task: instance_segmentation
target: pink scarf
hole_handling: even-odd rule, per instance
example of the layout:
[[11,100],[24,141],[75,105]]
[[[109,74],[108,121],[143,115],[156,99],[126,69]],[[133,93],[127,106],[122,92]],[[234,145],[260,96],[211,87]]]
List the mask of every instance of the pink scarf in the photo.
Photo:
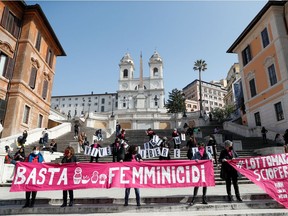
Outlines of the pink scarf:
[[202,157],[203,157],[205,150],[204,148],[200,148],[198,149],[201,156]]

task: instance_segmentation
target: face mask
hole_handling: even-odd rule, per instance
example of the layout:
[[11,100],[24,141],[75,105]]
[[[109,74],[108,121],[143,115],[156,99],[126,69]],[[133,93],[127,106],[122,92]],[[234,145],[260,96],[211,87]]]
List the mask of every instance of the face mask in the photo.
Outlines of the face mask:
[[36,155],[39,154],[39,151],[35,150],[32,152]]
[[230,145],[229,150],[233,150],[233,146],[231,146]]

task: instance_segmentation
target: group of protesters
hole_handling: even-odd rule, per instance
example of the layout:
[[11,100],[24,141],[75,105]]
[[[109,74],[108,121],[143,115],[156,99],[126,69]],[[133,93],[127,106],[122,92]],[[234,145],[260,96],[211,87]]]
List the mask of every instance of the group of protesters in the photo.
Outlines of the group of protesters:
[[[237,153],[233,149],[233,143],[227,139],[224,143],[225,148],[222,150],[218,159],[216,155],[216,143],[215,139],[212,135],[210,136],[207,145],[213,146],[214,159],[209,151],[206,150],[204,141],[198,143],[194,133],[194,129],[189,126],[185,128],[185,135],[189,137],[186,144],[187,154],[187,159],[196,161],[203,160],[210,160],[215,162],[216,166],[218,166],[218,162],[222,164],[220,177],[225,180],[226,184],[227,198],[228,201],[233,201],[231,193],[231,182],[233,184],[237,201],[242,202],[240,195],[238,184],[238,173],[232,166],[227,163],[227,160],[231,160],[238,157]],[[113,162],[137,161],[139,162],[143,161],[140,153],[139,155],[138,147],[134,145],[128,145],[128,141],[126,137],[125,138],[126,132],[122,127],[117,133],[115,140],[111,145]],[[25,158],[24,148],[21,147],[15,155],[15,159],[17,153],[17,160],[21,161],[25,161],[33,163],[40,163],[44,162],[44,158],[40,152],[38,147],[34,147],[31,153]],[[175,128],[171,134],[171,138],[167,138],[166,136],[162,137],[162,141],[159,147],[164,148],[171,149],[170,142],[174,141],[174,149],[179,149],[180,145],[175,141],[175,137],[181,136],[181,133]],[[65,149],[63,157],[60,164],[78,162],[78,161],[73,148],[69,146]],[[73,190],[63,190],[63,202],[61,207],[72,206],[74,205],[74,197]],[[32,207],[34,206],[37,193],[36,191],[26,191],[26,201],[23,208]],[[94,139],[92,144],[87,146],[91,148],[101,148],[100,139]],[[128,206],[130,192],[130,188],[126,188],[125,191],[124,206]],[[141,205],[140,200],[140,192],[139,188],[135,188],[136,202],[138,207]],[[202,204],[207,204],[207,187],[203,187]],[[146,132],[146,134],[150,140],[157,134],[150,127]],[[190,204],[194,206],[199,187],[194,187],[193,197]],[[83,136],[80,139],[84,143],[87,138],[84,132],[78,134],[78,140],[79,142],[79,136]],[[164,157],[162,155],[158,157],[161,160],[171,160],[170,153]],[[99,156],[95,157],[91,156],[90,162],[98,161]],[[197,152],[193,153],[192,148],[198,148]],[[67,201],[68,195],[69,193],[69,204]],[[121,128],[120,123],[117,129]]]

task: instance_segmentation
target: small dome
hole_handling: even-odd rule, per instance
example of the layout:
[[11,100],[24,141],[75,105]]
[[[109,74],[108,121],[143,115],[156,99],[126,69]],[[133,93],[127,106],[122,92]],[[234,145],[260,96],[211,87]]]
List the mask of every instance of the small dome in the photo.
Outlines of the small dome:
[[150,57],[150,62],[162,62],[162,58],[161,57],[157,51],[154,51],[153,55]]
[[129,53],[126,53],[122,58],[120,61],[120,64],[128,64],[126,63],[130,64],[133,64],[134,65],[133,59],[131,57]]

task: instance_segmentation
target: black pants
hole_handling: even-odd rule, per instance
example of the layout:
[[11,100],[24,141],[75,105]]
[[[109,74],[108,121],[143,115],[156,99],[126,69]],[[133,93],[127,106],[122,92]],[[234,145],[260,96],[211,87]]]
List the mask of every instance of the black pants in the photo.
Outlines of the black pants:
[[[35,201],[37,193],[36,191],[30,192],[31,191],[26,191],[25,195],[26,199],[26,201],[25,205],[30,206],[34,206]],[[30,201],[31,192],[32,194],[31,200]]]
[[[199,187],[195,187],[194,189],[193,196],[195,198],[197,196]],[[203,197],[205,197],[207,192],[207,187],[203,187]]]
[[[140,192],[139,188],[134,188],[135,192],[137,205],[140,205]],[[128,201],[130,193],[130,189],[132,188],[126,188],[125,191],[125,196],[124,201],[125,199],[125,204],[129,205],[128,204]]]
[[[73,203],[74,199],[74,197],[73,190],[68,190],[69,194],[70,203]],[[63,193],[63,204],[67,205],[67,190],[64,190]]]
[[227,176],[225,182],[226,180],[226,189],[228,196],[231,196],[231,179],[232,181],[236,197],[240,197],[240,194],[238,184],[238,179],[236,175],[234,177],[234,175],[232,176]]
[[99,158],[100,157],[92,157],[91,155],[90,159],[90,163],[91,163],[95,160],[97,163]]

